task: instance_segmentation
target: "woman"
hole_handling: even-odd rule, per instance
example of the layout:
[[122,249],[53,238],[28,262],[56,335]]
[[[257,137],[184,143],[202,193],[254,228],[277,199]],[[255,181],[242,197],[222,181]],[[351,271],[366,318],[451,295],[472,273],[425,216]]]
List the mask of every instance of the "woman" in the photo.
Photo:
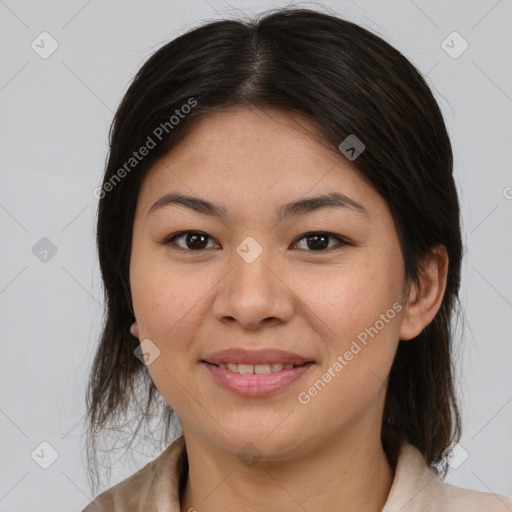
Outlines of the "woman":
[[512,510],[510,498],[444,484],[448,455],[460,438],[461,428],[452,375],[450,320],[458,297],[462,251],[458,200],[452,173],[452,150],[440,110],[421,75],[397,50],[363,28],[335,17],[310,10],[278,10],[253,22],[217,21],[193,30],[160,48],[140,69],[118,109],[111,130],[111,149],[99,200],[97,240],[108,314],[92,370],[88,396],[90,446],[106,424],[127,409],[130,400],[146,395],[148,412],[159,393],[165,401],[167,431],[172,414],[178,417],[184,432],[162,454],[135,474],[98,496],[85,511],[273,510],[458,511]]

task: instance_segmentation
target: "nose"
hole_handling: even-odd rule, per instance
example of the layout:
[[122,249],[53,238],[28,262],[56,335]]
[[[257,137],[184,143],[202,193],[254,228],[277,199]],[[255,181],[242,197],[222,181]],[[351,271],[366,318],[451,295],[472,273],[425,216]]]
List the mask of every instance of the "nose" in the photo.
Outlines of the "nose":
[[242,328],[249,330],[255,330],[274,323],[278,325],[289,321],[294,311],[294,303],[293,292],[283,278],[283,272],[279,270],[278,266],[270,250],[264,249],[262,253],[253,261],[245,259],[236,252],[233,253],[231,269],[218,285],[217,292],[212,305],[212,311],[214,318],[223,323],[239,324]]

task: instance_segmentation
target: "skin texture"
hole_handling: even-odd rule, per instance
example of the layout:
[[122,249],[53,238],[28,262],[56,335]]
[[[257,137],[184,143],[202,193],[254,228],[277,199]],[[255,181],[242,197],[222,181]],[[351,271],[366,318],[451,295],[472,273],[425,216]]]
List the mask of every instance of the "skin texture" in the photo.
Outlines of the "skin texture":
[[[447,256],[440,246],[425,263],[420,288],[406,282],[397,232],[386,201],[360,177],[346,157],[322,145],[312,126],[299,117],[273,110],[231,108],[208,116],[171,152],[151,169],[140,191],[133,229],[130,277],[136,324],[133,330],[141,340],[150,339],[161,353],[147,368],[161,394],[181,418],[189,459],[189,473],[181,510],[243,510],[250,504],[253,511],[329,510],[380,511],[386,501],[394,474],[382,446],[380,436],[387,378],[399,340],[412,339],[433,319],[441,303],[446,280]],[[207,354],[230,348],[278,348],[294,352],[316,362],[301,379],[269,397],[240,397],[219,386],[200,362]],[[307,390],[347,351],[360,334],[396,304],[402,307],[352,359],[307,404],[299,403],[298,394]],[[329,192],[341,192],[364,207],[367,213],[349,208],[326,208],[276,222],[273,217],[276,208],[285,203]],[[166,206],[148,215],[149,208],[162,196],[170,191],[196,196],[226,207],[228,214],[225,220],[205,215],[181,206]],[[182,229],[208,233],[206,249],[194,250],[184,236],[167,245],[159,243]],[[315,251],[302,235],[315,231],[329,232],[347,239],[348,245],[329,238],[329,248]],[[249,264],[235,250],[250,235],[263,250],[256,260]],[[257,456],[249,463],[239,455],[249,449]]]

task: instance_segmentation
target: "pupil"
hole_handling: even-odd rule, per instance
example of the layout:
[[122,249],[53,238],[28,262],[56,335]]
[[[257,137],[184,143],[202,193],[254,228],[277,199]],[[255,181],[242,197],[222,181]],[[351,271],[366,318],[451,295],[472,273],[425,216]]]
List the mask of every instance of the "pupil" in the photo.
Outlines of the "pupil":
[[[206,246],[206,237],[202,234],[194,233],[196,234],[189,234],[186,241],[188,246],[188,244],[190,244],[192,249],[200,249],[205,248],[202,246]],[[202,242],[197,243],[200,238],[203,238]]]
[[[308,246],[309,248],[314,250],[323,249],[327,247],[328,245],[328,237],[322,234],[314,234],[316,235],[311,235],[307,237],[308,242]],[[317,239],[321,238],[323,241],[319,243],[312,242],[316,239]]]

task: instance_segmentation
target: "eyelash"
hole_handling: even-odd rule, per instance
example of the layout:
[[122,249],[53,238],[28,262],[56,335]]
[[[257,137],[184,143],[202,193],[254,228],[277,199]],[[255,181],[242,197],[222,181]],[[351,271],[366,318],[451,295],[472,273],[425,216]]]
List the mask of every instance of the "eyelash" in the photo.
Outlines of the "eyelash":
[[[188,231],[180,231],[169,236],[160,243],[163,245],[174,245],[173,249],[177,251],[191,253],[202,253],[207,249],[199,249],[195,250],[189,249],[185,249],[176,245],[174,241],[178,238],[192,233],[206,236],[209,240],[214,239],[206,233],[201,231],[190,230]],[[309,236],[318,235],[323,235],[335,239],[339,242],[338,246],[354,245],[342,237],[333,233],[322,231],[314,231],[303,234],[292,243],[295,245],[301,240]],[[304,249],[298,249],[313,253],[325,253],[337,248],[335,245],[334,247],[330,247],[316,251]]]

